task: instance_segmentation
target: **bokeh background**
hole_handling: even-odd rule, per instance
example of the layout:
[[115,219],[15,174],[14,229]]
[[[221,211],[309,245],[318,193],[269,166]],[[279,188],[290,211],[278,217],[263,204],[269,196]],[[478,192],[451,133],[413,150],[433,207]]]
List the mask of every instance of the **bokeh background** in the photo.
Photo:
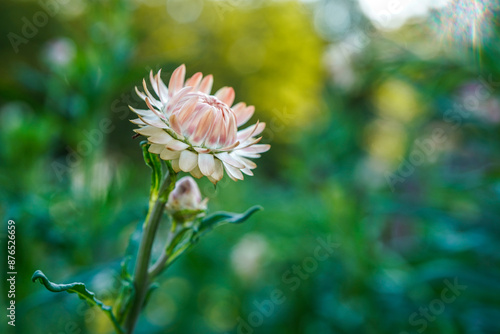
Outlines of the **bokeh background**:
[[[0,78],[0,205],[2,254],[5,254],[7,219],[17,221],[17,327],[7,329],[5,315],[0,328],[18,333],[111,333],[108,320],[73,295],[50,293],[29,278],[39,268],[54,282],[83,281],[105,301],[111,301],[116,293],[120,264],[131,236],[146,214],[151,173],[142,160],[139,139],[134,139],[127,104],[140,105],[132,90],[150,71],[162,68],[165,81],[176,66],[186,63],[189,76],[198,71],[215,75],[215,89],[228,85],[236,89],[236,100],[256,105],[256,118],[269,124],[262,140],[273,148],[257,161],[256,175],[236,183],[225,178],[216,189],[204,179],[199,184],[211,210],[241,211],[258,203],[266,209],[241,226],[224,226],[209,235],[163,277],[140,321],[138,333],[324,333],[500,333],[500,145],[500,60],[499,2],[486,0],[376,0],[311,0],[307,1],[221,0],[90,1],[76,0],[2,0],[0,13],[2,74]],[[335,243],[334,250],[324,262],[314,257],[321,240]],[[283,292],[283,303],[268,305],[275,288]],[[2,310],[5,302],[5,272],[2,268]]]

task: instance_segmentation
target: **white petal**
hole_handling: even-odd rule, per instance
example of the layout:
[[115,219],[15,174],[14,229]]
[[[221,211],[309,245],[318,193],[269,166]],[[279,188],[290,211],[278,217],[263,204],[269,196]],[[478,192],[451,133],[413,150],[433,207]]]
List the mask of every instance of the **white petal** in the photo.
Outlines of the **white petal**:
[[165,102],[168,98],[168,89],[163,81],[162,82],[161,75],[161,69],[160,69],[157,74],[156,77],[157,84],[159,87],[160,98],[162,102]]
[[252,171],[248,168],[243,168],[245,169],[241,169],[242,172],[247,175],[252,176],[254,175]]
[[135,132],[145,136],[149,136],[160,135],[166,132],[156,127],[150,126],[145,126],[134,130]]
[[168,127],[166,124],[157,117],[153,115],[153,117],[149,117],[139,116],[140,119],[145,123],[149,125],[163,129],[167,129]]
[[158,85],[154,76],[153,77],[153,72],[151,69],[149,75],[151,85],[152,85],[154,91],[157,96],[160,97],[158,86]]
[[142,92],[138,90],[137,86],[135,86],[135,91],[138,96],[143,100],[145,100],[147,96]]
[[[262,153],[267,151],[270,149],[270,145],[268,144],[259,144],[257,145],[250,146],[242,149],[237,150],[239,151],[237,152],[246,153]],[[243,155],[243,154],[238,153],[238,154]]]
[[160,158],[164,160],[169,160],[178,159],[180,155],[180,152],[178,151],[174,151],[170,150],[163,145],[163,148],[165,148],[161,151]]
[[161,131],[161,133],[155,134],[155,135],[148,138],[149,141],[156,144],[164,144],[164,145],[168,144],[172,141],[174,140],[169,134],[164,131]]
[[137,125],[141,125],[145,126],[147,124],[145,123],[139,118],[131,120],[130,121],[130,122]]
[[190,171],[192,172],[190,172],[192,176],[199,179],[199,178],[203,177],[203,175],[198,166],[197,166],[192,170]]
[[232,180],[233,179],[234,181],[239,180],[243,180],[243,176],[240,170],[241,169],[239,169],[228,164],[224,162],[223,164],[226,171]]
[[140,116],[144,116],[148,117],[151,116],[155,116],[155,113],[148,109],[136,109],[130,106],[129,105],[129,109]]
[[254,162],[241,156],[240,156],[234,152],[229,154],[231,155],[231,156],[240,162],[244,164],[246,169],[255,169],[257,166]]
[[[152,95],[147,88],[147,85],[145,80],[143,78],[143,87],[145,92],[147,96],[150,101],[151,105],[161,110],[163,106],[162,107],[162,103],[152,96]],[[147,103],[146,99],[145,100]]]
[[165,145],[155,144],[151,144],[148,150],[150,152],[155,154],[159,154],[165,149]]
[[203,154],[199,154],[198,161],[198,163],[200,170],[203,174],[204,175],[208,176],[213,174],[215,170],[215,166],[214,157],[212,154],[201,153]]
[[255,153],[251,153],[241,152],[239,150],[232,152],[241,156],[249,158],[259,158],[262,156],[259,154]]
[[210,176],[207,176],[207,177],[210,181],[212,184],[216,185],[219,180],[217,180]]
[[173,168],[176,173],[180,171],[179,163],[179,159],[175,159],[171,161],[172,168]]
[[179,166],[181,170],[185,172],[189,172],[195,168],[197,166],[198,162],[198,154],[187,150],[183,150],[180,155],[179,162]]
[[223,165],[222,161],[218,159],[215,159],[214,162],[214,171],[211,177],[217,181],[220,181],[222,178],[224,174]]
[[232,157],[226,152],[221,152],[223,153],[219,153],[215,154],[215,156],[225,163],[226,163],[238,168],[244,168],[245,166],[240,162],[236,160]]
[[172,150],[179,151],[184,150],[190,146],[180,141],[173,139],[172,141],[167,144],[167,147]]
[[199,153],[206,153],[210,152],[210,149],[203,148],[199,147],[193,147],[194,150]]
[[242,130],[238,131],[237,135],[237,139],[241,142],[243,142],[250,137],[259,135],[264,130],[266,125],[263,121],[261,124],[258,120],[257,123]]

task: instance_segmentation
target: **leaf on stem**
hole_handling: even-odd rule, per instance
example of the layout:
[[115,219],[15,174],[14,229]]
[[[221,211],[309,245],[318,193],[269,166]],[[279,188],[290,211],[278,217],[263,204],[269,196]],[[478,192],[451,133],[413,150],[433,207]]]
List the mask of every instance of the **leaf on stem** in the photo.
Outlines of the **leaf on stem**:
[[39,270],[36,270],[32,277],[33,282],[39,280],[40,283],[44,285],[46,289],[52,292],[61,292],[76,293],[81,299],[86,300],[89,304],[93,306],[98,306],[109,317],[112,322],[115,329],[118,333],[125,333],[121,327],[115,317],[110,306],[105,305],[105,304],[96,298],[94,293],[86,289],[85,284],[80,282],[76,282],[68,284],[57,284],[50,282],[43,272]]
[[254,206],[244,212],[240,214],[236,213],[224,212],[216,212],[202,219],[197,228],[195,236],[197,239],[210,231],[215,228],[225,224],[237,224],[242,223],[248,219],[251,215],[258,211],[262,210],[262,206]]

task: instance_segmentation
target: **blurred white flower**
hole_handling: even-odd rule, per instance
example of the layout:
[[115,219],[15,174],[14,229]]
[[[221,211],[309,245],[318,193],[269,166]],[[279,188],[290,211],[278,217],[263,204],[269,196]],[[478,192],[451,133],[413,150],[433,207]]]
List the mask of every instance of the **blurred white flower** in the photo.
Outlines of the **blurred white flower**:
[[249,234],[243,237],[240,241],[233,249],[231,255],[231,263],[233,268],[237,275],[244,280],[253,280],[260,274],[263,259],[268,250],[268,244],[265,238],[259,234],[253,233],[254,234]]

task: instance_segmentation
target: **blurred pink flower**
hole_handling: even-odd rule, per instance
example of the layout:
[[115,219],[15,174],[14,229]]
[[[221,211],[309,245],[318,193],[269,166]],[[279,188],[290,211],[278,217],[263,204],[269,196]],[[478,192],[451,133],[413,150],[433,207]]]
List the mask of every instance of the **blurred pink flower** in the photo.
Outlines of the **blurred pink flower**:
[[181,65],[172,73],[168,88],[160,78],[161,70],[154,76],[150,71],[150,81],[158,100],[149,92],[145,80],[143,80],[144,93],[136,89],[139,97],[145,101],[149,109],[137,109],[130,107],[140,118],[130,121],[140,126],[135,132],[147,137],[151,145],[148,151],[160,155],[161,160],[170,160],[175,171],[190,172],[196,179],[206,175],[214,185],[223,178],[224,168],[232,180],[243,180],[243,174],[253,175],[252,171],[257,165],[247,158],[259,158],[260,154],[269,150],[271,145],[258,144],[262,137],[256,137],[265,129],[265,123],[260,122],[238,131],[238,127],[246,123],[254,113],[254,107],[241,102],[233,105],[235,93],[232,87],[222,87],[214,95],[210,94],[213,81],[212,75],[204,76],[199,71],[185,82],[185,66]]

